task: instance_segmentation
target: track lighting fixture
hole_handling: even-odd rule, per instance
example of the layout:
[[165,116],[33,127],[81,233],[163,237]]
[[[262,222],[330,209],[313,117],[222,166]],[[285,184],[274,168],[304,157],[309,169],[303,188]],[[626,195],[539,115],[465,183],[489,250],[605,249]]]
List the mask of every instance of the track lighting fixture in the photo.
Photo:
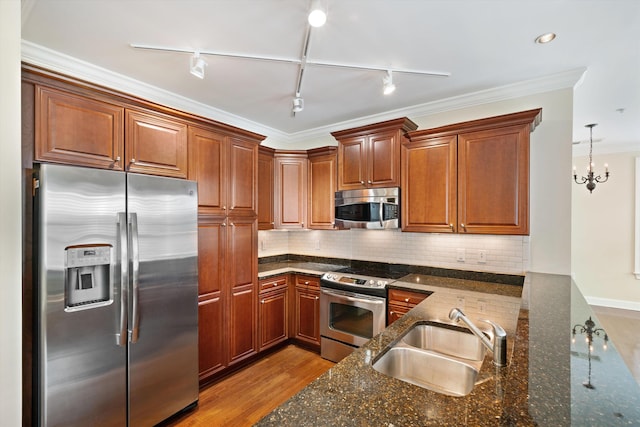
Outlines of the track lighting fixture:
[[393,82],[392,71],[388,70],[386,75],[383,79],[383,93],[384,95],[388,95],[394,92],[396,88],[395,84]]
[[191,58],[191,62],[190,73],[195,76],[201,79],[204,79],[205,67],[207,65],[205,61],[200,57],[199,52],[195,52]]
[[303,98],[300,97],[300,93],[296,93],[296,97],[293,100],[293,105],[292,112],[294,113],[298,113],[304,110],[304,102]]
[[311,4],[311,8],[310,12],[308,16],[308,22],[311,26],[316,27],[321,27],[326,23],[327,17],[325,9],[322,6],[320,0],[313,0]]

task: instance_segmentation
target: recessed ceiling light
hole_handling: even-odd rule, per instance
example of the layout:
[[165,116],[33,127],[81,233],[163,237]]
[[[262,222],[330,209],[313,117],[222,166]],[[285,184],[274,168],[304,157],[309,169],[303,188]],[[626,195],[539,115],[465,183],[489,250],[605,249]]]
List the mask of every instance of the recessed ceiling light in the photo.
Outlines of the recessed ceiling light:
[[556,38],[556,34],[552,32],[548,32],[550,33],[546,33],[539,36],[535,39],[535,42],[539,44],[543,44],[548,43],[552,41]]

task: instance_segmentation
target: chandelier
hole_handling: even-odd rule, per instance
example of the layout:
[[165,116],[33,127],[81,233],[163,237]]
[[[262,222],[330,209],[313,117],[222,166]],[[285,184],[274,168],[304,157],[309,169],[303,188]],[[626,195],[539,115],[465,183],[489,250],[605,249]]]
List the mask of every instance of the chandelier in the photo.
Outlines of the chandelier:
[[594,164],[592,160],[592,148],[593,140],[592,136],[593,128],[598,125],[596,123],[584,125],[590,129],[590,142],[589,159],[589,163],[587,167],[587,176],[582,176],[580,180],[578,178],[575,165],[573,168],[573,175],[574,179],[577,184],[586,184],[587,189],[592,193],[596,186],[596,183],[603,183],[607,181],[609,177],[608,165],[605,162],[605,177],[603,178],[599,175],[595,176],[594,168]]

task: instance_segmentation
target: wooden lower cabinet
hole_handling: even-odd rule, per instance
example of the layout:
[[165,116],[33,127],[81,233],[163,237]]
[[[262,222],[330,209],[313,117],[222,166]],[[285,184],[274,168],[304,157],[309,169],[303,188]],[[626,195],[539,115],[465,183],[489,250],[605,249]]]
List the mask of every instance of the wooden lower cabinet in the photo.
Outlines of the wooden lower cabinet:
[[258,309],[259,315],[259,350],[261,351],[287,340],[289,332],[288,326],[289,322],[288,316],[289,314],[289,296],[288,289],[285,287],[274,291],[261,293]]
[[309,276],[295,275],[295,291],[294,338],[319,349],[320,343],[320,321],[319,317],[320,311],[320,297],[319,278]]
[[198,235],[199,259],[199,370],[200,382],[204,383],[220,372],[256,354],[258,350],[258,329],[257,238],[257,220],[253,218],[218,217],[202,214],[199,219]]
[[402,289],[388,289],[388,302],[387,325],[389,325],[400,318],[409,311],[429,296],[432,292],[418,292]]

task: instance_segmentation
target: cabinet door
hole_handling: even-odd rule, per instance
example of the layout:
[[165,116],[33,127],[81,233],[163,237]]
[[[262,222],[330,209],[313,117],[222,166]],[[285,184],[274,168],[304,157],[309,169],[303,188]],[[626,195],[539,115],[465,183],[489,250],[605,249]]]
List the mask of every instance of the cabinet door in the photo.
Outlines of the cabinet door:
[[273,229],[275,225],[274,218],[274,158],[272,153],[264,153],[260,152],[258,156],[258,230],[265,230]]
[[400,143],[397,131],[390,131],[370,136],[368,145],[367,178],[366,183],[367,187],[379,188],[382,187],[395,187],[399,186],[400,180]]
[[303,157],[298,156],[288,157],[275,157],[276,211],[275,209],[276,228],[283,229],[298,229],[305,228],[307,196],[307,160],[306,155]]
[[315,345],[320,345],[319,322],[319,299],[320,291],[301,287],[295,287],[295,338]]
[[402,146],[402,231],[451,233],[456,231],[457,217],[457,139],[455,135],[441,138],[434,138]]
[[390,325],[394,322],[399,319],[411,309],[409,308],[398,305],[388,304],[387,322],[387,326]]
[[253,218],[235,218],[227,217],[227,244],[225,258],[226,281],[225,286],[229,286],[229,325],[228,329],[229,337],[229,366],[256,353],[258,348],[257,335],[257,296],[257,220]]
[[35,160],[39,161],[64,163],[106,169],[123,170],[124,144],[124,108],[96,100],[36,85],[36,101],[35,116],[36,124],[35,147]]
[[181,178],[187,178],[187,125],[183,123],[155,113],[132,110],[126,110],[126,171],[167,176]]
[[198,182],[198,202],[201,212],[217,215],[225,215],[224,207],[226,198],[226,187],[227,183],[224,178],[227,172],[226,161],[226,141],[223,135],[207,130],[196,127],[189,127],[188,142],[189,157],[188,178]]
[[226,366],[225,326],[223,314],[225,292],[223,288],[224,278],[224,257],[226,238],[224,223],[224,218],[213,218],[201,216],[199,221],[198,234],[198,271],[199,293],[199,370],[201,383]]
[[259,347],[260,351],[273,346],[288,339],[288,293],[286,288],[278,291],[266,293],[260,296],[259,313],[259,322],[260,326],[259,337]]
[[335,154],[312,157],[309,158],[308,193],[308,228],[317,229],[334,229],[335,205],[336,180],[337,170],[337,158]]
[[502,234],[523,235],[529,234],[529,126],[518,125],[475,132],[465,133],[458,135],[458,233]]
[[340,140],[338,151],[338,190],[344,190],[361,189],[366,188],[367,172],[367,145],[368,139],[365,135],[359,137],[347,138]]
[[228,183],[229,187],[227,205],[229,215],[257,216],[257,182],[258,160],[258,147],[255,142],[251,142],[235,137],[230,137],[228,150],[229,154],[229,166]]

